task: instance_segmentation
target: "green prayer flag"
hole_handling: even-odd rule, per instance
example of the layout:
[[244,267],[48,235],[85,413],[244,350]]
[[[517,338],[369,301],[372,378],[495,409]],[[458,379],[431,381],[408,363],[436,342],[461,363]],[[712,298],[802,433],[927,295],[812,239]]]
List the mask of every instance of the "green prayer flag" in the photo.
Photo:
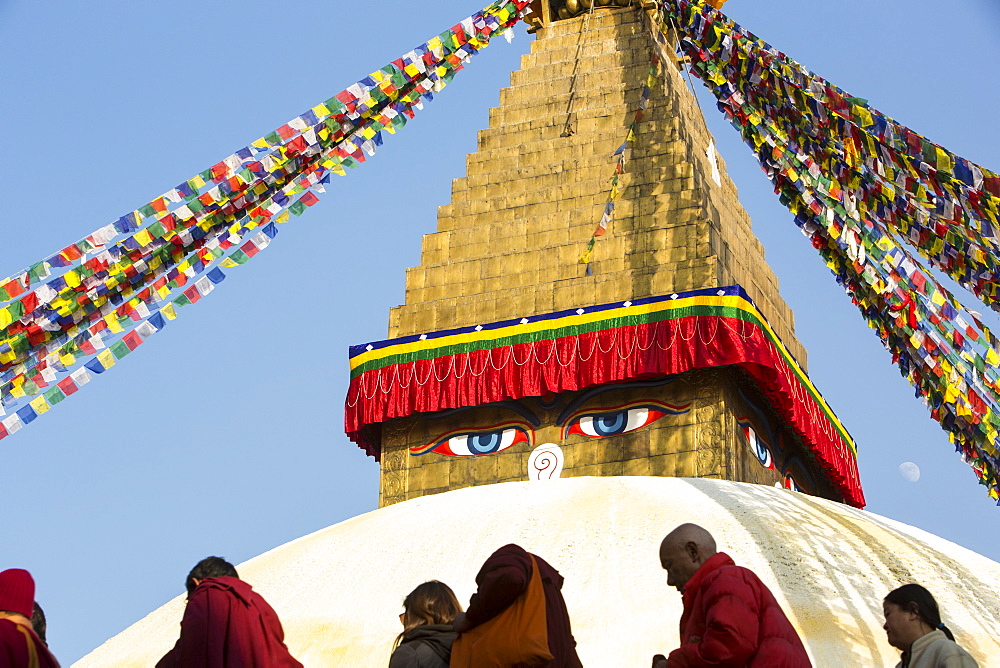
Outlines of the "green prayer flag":
[[289,211],[295,216],[299,216],[306,210],[306,205],[300,201],[296,201],[289,207]]
[[22,301],[14,301],[5,308],[12,321],[18,320],[24,316],[25,309]]
[[38,280],[43,278],[49,275],[49,271],[47,263],[43,261],[31,265],[27,272],[31,279]]
[[167,232],[165,227],[160,221],[154,221],[148,228],[149,233],[156,238],[162,238]]
[[125,343],[124,341],[120,340],[109,346],[109,350],[118,361],[128,355],[131,351]]
[[59,403],[67,397],[59,387],[53,387],[42,394],[49,404],[54,405]]

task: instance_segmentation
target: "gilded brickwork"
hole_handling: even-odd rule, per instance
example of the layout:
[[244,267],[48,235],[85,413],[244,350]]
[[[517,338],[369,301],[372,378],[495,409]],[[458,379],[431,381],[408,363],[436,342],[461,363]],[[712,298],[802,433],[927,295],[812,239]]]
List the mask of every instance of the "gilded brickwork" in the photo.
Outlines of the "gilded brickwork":
[[[607,9],[550,23],[535,32],[536,40],[490,115],[489,128],[480,132],[477,152],[468,156],[466,175],[453,182],[451,203],[438,208],[438,231],[423,237],[421,265],[406,271],[406,303],[391,310],[389,336],[395,337],[547,313],[558,310],[737,283],[745,288],[794,356],[805,366],[805,351],[795,337],[791,311],[784,301],[721,158],[710,149],[713,143],[697,103],[676,67],[667,64],[639,126],[611,227],[594,248],[590,277],[578,261],[603,212],[615,166],[614,151],[622,143],[637,107],[655,46],[645,18],[638,9]],[[829,496],[825,483],[812,481],[809,456],[736,370],[720,369],[696,371],[650,386],[624,386],[582,397],[587,391],[410,417],[385,423],[382,440],[382,505],[454,488],[527,478],[531,449],[545,443],[559,444],[564,458],[562,476],[627,475],[714,477],[773,485],[784,481],[786,460],[805,469],[793,475],[797,484]],[[643,402],[657,415],[657,406],[680,407],[635,430],[603,438],[573,433],[566,407],[582,401],[595,416]],[[521,439],[492,454],[461,456],[449,453],[448,439],[491,430]],[[750,446],[745,425],[762,435],[755,443],[774,441],[776,467],[768,468]]]
[[748,291],[796,359],[805,367],[805,351],[794,336],[792,313],[778,293],[777,283],[721,159],[716,157],[720,185],[716,185],[707,152],[712,141],[697,103],[676,68],[663,67],[664,87],[654,90],[645,118],[639,123],[635,145],[622,182],[625,186],[610,230],[596,245],[591,277],[578,261],[603,212],[614,168],[613,152],[624,140],[646,78],[654,46],[644,19],[636,9],[598,10],[591,15],[560,21],[538,31],[532,48],[490,115],[490,128],[479,133],[479,150],[467,158],[467,175],[453,182],[451,203],[439,208],[438,232],[424,236],[420,266],[406,270],[406,304],[391,310],[389,336],[393,337],[549,312],[584,305],[739,283]]

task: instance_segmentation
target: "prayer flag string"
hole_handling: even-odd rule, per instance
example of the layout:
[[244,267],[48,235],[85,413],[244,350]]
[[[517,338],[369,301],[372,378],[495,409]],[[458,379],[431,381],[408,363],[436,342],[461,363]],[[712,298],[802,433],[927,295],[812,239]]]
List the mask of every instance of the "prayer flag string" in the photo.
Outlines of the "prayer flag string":
[[1000,222],[1000,176],[933,143],[813,73],[700,0],[660,0],[659,27],[664,35],[678,29],[680,52],[689,59],[691,70],[717,98],[718,106],[754,152],[780,198],[889,351],[898,366],[994,499],[999,499],[1000,375],[997,341],[976,312],[966,308],[923,266],[920,257],[964,286],[991,309],[1000,310],[1000,241],[995,233]]
[[383,141],[383,131],[393,135],[477,53],[496,35],[511,36],[510,29],[529,12],[529,0],[499,0],[188,180],[76,242],[0,282],[0,416],[0,439],[20,429],[125,357],[177,316],[177,308],[198,302],[226,278],[222,269],[244,265],[271,242],[277,233],[277,226],[316,204],[332,174],[344,175],[374,154]]
[[585,264],[587,276],[591,275],[590,263],[597,239],[605,234],[614,217],[616,203],[624,189],[620,181],[623,174],[633,146],[636,140],[636,130],[648,107],[652,89],[657,83],[661,72],[659,55],[654,53],[652,57],[646,80],[641,90],[638,104],[633,119],[628,128],[624,143],[616,149],[612,156],[616,158],[616,165],[607,201],[600,220],[579,260],[579,264]]

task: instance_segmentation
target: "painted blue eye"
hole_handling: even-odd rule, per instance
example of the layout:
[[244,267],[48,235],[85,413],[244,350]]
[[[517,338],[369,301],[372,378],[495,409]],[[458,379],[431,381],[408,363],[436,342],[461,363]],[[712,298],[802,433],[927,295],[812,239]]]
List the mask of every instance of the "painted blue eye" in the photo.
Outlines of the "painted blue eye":
[[592,421],[592,427],[595,433],[600,436],[608,436],[620,433],[626,425],[627,411],[619,411],[615,413],[593,416]]
[[774,465],[770,449],[765,441],[759,436],[754,428],[748,422],[738,421],[747,440],[751,450],[764,468],[773,469]]
[[529,441],[528,431],[525,427],[517,426],[505,426],[485,431],[460,433],[443,439],[415,454],[422,455],[432,451],[449,456],[464,457],[483,455],[496,453],[511,447],[516,444]]
[[493,432],[481,433],[469,435],[466,442],[468,449],[472,454],[488,454],[497,451],[503,443],[503,439],[504,431],[495,431]]
[[[648,425],[666,415],[667,411],[663,407],[645,406],[638,406],[604,413],[585,415],[571,420],[568,426],[568,434],[579,434],[594,438],[600,438],[627,433]],[[686,411],[686,409],[676,409],[673,413],[677,414]]]

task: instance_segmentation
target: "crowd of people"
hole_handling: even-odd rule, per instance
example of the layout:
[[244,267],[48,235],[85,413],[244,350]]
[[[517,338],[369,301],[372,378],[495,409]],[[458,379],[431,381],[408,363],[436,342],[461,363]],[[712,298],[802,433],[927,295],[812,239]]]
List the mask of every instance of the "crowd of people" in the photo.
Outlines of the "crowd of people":
[[[567,606],[562,595],[563,576],[542,558],[512,543],[496,550],[483,564],[476,577],[477,589],[465,611],[451,588],[439,581],[423,582],[403,599],[402,626],[390,656],[389,668],[496,668],[508,667],[581,668]],[[698,525],[684,523],[663,538],[658,555],[669,585],[681,592],[680,647],[652,658],[652,668],[706,667],[804,668],[812,665],[802,641],[769,589],[751,570],[737,565],[725,552],[719,552],[710,533]],[[188,595],[177,644],[156,664],[157,668],[288,668],[303,666],[288,650],[279,618],[270,605],[241,578],[233,565],[219,557],[206,557],[191,570],[185,582]],[[902,652],[897,668],[977,668],[974,658],[957,644],[930,592],[919,584],[906,584],[890,592],[882,602],[888,643]],[[47,646],[45,615],[34,599],[35,583],[23,568],[0,571],[0,668],[59,668]]]

